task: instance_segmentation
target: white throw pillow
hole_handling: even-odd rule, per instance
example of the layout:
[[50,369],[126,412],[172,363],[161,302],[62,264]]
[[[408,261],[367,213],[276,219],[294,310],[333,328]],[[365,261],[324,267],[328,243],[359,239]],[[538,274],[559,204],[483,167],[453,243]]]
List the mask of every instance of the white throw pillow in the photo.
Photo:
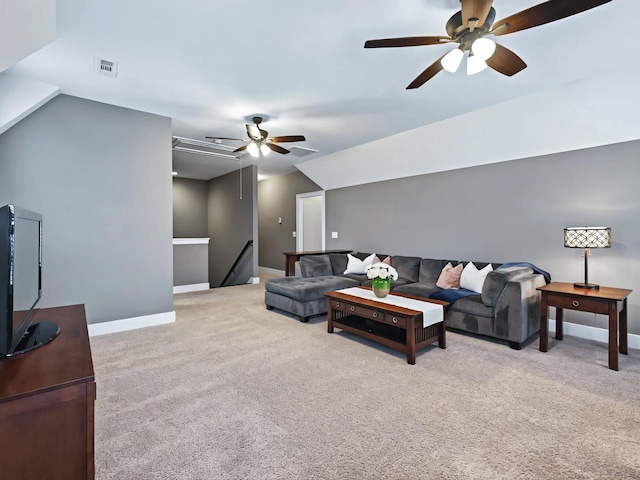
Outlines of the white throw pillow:
[[365,274],[367,266],[372,265],[376,256],[375,253],[373,253],[367,257],[363,260],[358,259],[350,254],[347,254],[348,262],[346,270],[345,269],[344,274]]
[[483,285],[486,277],[493,269],[490,263],[481,270],[478,270],[476,266],[470,261],[463,269],[460,279],[460,288],[469,290],[478,293],[482,293]]

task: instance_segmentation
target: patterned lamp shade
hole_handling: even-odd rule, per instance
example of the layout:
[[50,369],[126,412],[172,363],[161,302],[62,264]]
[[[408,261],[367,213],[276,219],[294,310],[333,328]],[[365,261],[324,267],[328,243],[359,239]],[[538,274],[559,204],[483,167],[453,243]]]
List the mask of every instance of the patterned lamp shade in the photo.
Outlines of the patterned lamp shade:
[[564,246],[570,248],[606,248],[611,247],[611,229],[608,227],[570,227],[564,229]]
[[585,289],[599,289],[599,285],[588,282],[588,257],[591,248],[606,248],[611,246],[611,229],[608,227],[570,227],[564,229],[564,246],[570,248],[580,248],[584,249],[584,272],[585,282],[574,282],[574,287]]

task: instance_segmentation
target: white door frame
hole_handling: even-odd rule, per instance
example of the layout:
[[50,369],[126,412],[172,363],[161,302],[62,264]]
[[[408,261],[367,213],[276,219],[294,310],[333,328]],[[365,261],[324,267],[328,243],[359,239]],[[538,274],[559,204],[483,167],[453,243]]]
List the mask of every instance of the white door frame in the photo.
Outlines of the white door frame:
[[326,235],[325,226],[326,221],[325,212],[325,190],[319,191],[296,194],[296,251],[302,251],[303,233],[303,199],[311,197],[321,197],[321,220],[322,250],[325,250]]

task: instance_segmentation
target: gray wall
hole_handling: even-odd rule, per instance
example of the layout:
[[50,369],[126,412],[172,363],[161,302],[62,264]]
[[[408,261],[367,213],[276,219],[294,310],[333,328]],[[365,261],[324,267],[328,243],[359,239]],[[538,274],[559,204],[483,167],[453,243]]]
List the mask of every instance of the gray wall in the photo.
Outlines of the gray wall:
[[[297,249],[292,233],[296,228],[296,194],[321,190],[316,184],[300,172],[296,172],[257,182],[257,199],[250,212],[247,194],[253,190],[254,179],[251,173],[251,168],[247,167],[243,176],[243,201],[240,201],[239,171],[210,181],[173,178],[173,221],[175,237],[204,237],[216,234],[218,238],[212,238],[210,252],[221,251],[234,256],[234,260],[239,253],[238,242],[242,242],[241,248],[250,237],[249,231],[258,231],[258,248],[253,249],[254,258],[252,262],[261,266],[281,270],[285,269],[283,252]],[[210,261],[210,273],[221,268],[219,258],[211,256]],[[220,278],[210,278],[212,286],[218,286],[231,265],[228,266]],[[228,249],[222,247],[221,243],[227,237],[232,244]],[[251,270],[242,273],[246,276],[259,276]],[[215,225],[207,226],[209,221],[214,221]],[[278,224],[278,218],[282,218],[282,224]],[[241,217],[252,213],[252,217]]]
[[252,277],[258,277],[257,251],[258,247],[257,220],[257,166],[252,165],[220,177],[215,178],[209,181],[207,209],[208,213],[208,235],[211,239],[209,249],[210,266],[209,271],[209,280],[212,287],[218,287],[221,283],[248,240],[253,240],[254,244],[251,257],[247,269],[243,274],[245,278],[242,283]]
[[[284,271],[285,258],[283,252],[296,250],[296,239],[292,237],[292,232],[296,230],[296,194],[319,191],[320,187],[299,171],[260,181],[258,185],[258,216],[260,241],[259,260],[260,266]],[[278,224],[278,218],[282,218],[282,224]]]
[[173,177],[173,236],[176,238],[183,238],[188,237],[198,238],[207,237],[207,211],[208,181],[188,179]]
[[[640,333],[640,164],[640,140],[619,144],[501,163],[332,190],[326,193],[327,238],[326,248],[351,248],[359,250],[437,258],[502,262],[529,261],[550,272],[553,280],[571,282],[584,280],[583,262],[580,250],[563,248],[563,228],[570,226],[608,226],[612,228],[612,248],[594,249],[589,260],[589,281],[603,285],[635,290],[629,297],[629,327],[631,333]],[[567,311],[567,321],[606,328],[606,317]],[[330,239],[330,231],[339,231],[339,239]]]
[[173,250],[173,286],[179,286],[208,283],[208,273],[209,269],[208,254],[208,245],[204,244],[198,244],[196,245],[174,245]]
[[0,136],[0,204],[13,203],[43,214],[43,306],[83,303],[86,307],[88,324],[173,311],[172,285],[171,164],[171,120],[167,118],[68,96],[60,95]]

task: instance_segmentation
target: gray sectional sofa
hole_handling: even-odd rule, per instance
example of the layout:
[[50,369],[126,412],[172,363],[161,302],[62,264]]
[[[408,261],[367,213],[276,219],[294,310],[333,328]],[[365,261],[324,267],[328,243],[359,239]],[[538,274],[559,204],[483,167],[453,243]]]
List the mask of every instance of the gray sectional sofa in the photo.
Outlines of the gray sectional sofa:
[[[468,261],[434,259],[406,256],[391,256],[391,265],[398,271],[398,280],[392,282],[391,291],[426,298],[437,298],[449,301],[450,305],[446,312],[446,328],[492,338],[508,343],[513,349],[520,349],[523,343],[530,339],[539,331],[540,295],[536,288],[550,281],[548,274],[530,264],[508,264],[492,263],[493,271],[487,275],[480,294],[457,290],[444,290],[435,285],[444,266],[450,262],[454,266],[460,263],[466,265]],[[273,279],[265,282],[265,303],[267,308],[281,310],[297,316],[303,322],[307,322],[310,317],[327,313],[327,292],[360,285],[369,287],[371,283],[364,274],[344,274],[347,264],[347,254],[304,255],[300,259],[300,275]],[[489,263],[472,261],[479,270]],[[354,256],[363,259],[370,254],[354,252]],[[378,254],[382,260],[386,255]]]

